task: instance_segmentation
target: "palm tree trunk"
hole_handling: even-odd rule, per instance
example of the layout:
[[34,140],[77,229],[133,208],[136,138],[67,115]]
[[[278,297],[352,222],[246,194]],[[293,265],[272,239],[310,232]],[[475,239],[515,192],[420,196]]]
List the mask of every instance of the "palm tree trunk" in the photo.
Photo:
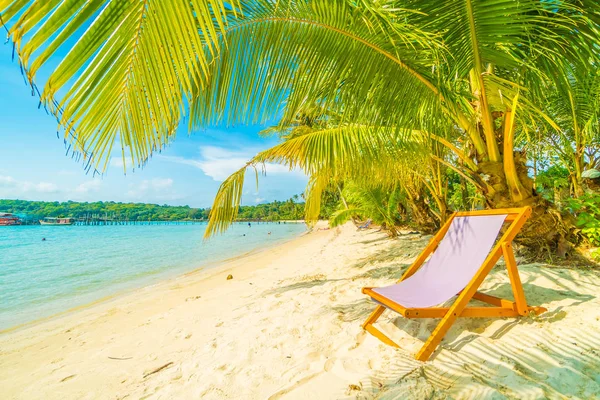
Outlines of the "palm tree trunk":
[[[554,253],[564,253],[564,242],[571,240],[571,233],[574,227],[573,222],[568,215],[562,215],[555,205],[537,194],[534,188],[532,179],[528,176],[524,155],[519,152],[511,151],[512,157],[504,157],[504,162],[486,162],[480,163],[478,172],[482,178],[490,184],[493,190],[483,194],[490,208],[506,208],[530,206],[533,210],[532,215],[523,229],[517,240],[523,244],[538,251],[548,250]],[[516,181],[520,187],[519,191],[515,191],[513,186]]]
[[[348,204],[344,196],[343,195],[341,187],[336,182],[336,187],[338,191],[340,198],[343,204],[345,209],[348,210],[349,208]],[[360,225],[359,224],[355,216],[352,216],[351,219],[354,225],[356,226]]]
[[407,191],[407,203],[410,209],[411,215],[410,219],[418,228],[427,233],[431,232],[435,230],[435,226],[431,217],[429,213],[429,207],[425,202],[423,196],[419,194],[415,195]]
[[578,143],[576,143],[576,150],[573,156],[573,161],[575,169],[574,174],[572,174],[571,179],[573,187],[573,193],[574,197],[579,197],[584,194],[582,183],[582,178],[584,159],[584,150],[582,146]]
[[338,191],[340,198],[342,202],[343,203],[346,210],[349,208],[347,203],[343,195],[342,190],[339,185],[340,184],[336,184],[336,187]]
[[562,214],[553,203],[538,195],[535,189],[533,179],[529,176],[525,153],[514,150],[514,114],[509,110],[504,112],[504,119],[500,135],[495,135],[502,138],[499,146],[504,150],[500,161],[482,161],[478,163],[478,173],[482,180],[487,182],[490,190],[484,193],[487,205],[491,208],[506,208],[530,206],[533,210],[532,215],[519,236],[518,241],[540,253],[545,250],[564,256],[567,247],[565,243],[571,238],[574,225],[571,217]]

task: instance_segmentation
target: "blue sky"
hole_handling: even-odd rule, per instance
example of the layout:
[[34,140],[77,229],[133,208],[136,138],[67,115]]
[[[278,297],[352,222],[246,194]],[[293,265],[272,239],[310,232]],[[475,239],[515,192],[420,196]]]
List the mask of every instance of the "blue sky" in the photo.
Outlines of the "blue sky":
[[[142,170],[129,171],[124,176],[121,156],[115,153],[106,172],[101,176],[86,175],[82,165],[65,155],[66,151],[62,138],[58,139],[56,135],[57,125],[54,118],[38,107],[38,99],[32,96],[29,87],[25,85],[17,63],[11,60],[12,44],[0,45],[0,198],[54,201],[98,201],[142,202],[199,207],[210,206],[220,183],[231,173],[243,166],[246,161],[259,151],[275,144],[277,139],[267,139],[257,136],[262,126],[244,126],[216,129],[194,132],[189,135],[186,129],[180,129],[174,142],[151,160]],[[308,179],[299,171],[288,171],[285,167],[277,165],[267,165],[267,177],[262,177],[257,191],[253,173],[249,169],[243,197],[243,204],[254,204],[276,200],[284,200],[303,191]]]

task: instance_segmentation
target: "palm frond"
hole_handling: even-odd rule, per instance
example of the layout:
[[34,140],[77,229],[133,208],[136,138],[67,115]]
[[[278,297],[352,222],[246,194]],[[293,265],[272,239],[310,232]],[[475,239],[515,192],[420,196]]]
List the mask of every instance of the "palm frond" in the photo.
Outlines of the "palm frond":
[[318,220],[321,208],[321,200],[323,192],[329,184],[331,180],[327,174],[324,173],[311,176],[305,191],[305,212],[304,219],[307,224],[312,225]]
[[366,210],[359,208],[353,207],[349,208],[335,211],[331,216],[329,220],[329,224],[332,228],[343,224],[347,221],[354,216],[367,214]]
[[[132,166],[144,165],[150,155],[173,139],[187,104],[193,93],[207,86],[210,58],[219,51],[220,38],[227,25],[227,18],[241,7],[240,0],[143,0],[20,0],[0,2],[0,18],[14,44],[25,73],[34,90],[38,90],[36,80],[39,71],[53,59],[62,58],[39,92],[42,104],[57,116],[59,126],[65,129],[65,139],[71,143],[74,150],[92,159],[89,165],[101,169],[105,168],[114,143],[119,140],[122,154],[125,148],[130,148]],[[62,56],[63,49],[68,49],[67,55]]]
[[434,55],[442,47],[434,35],[405,22],[408,11],[396,8],[386,8],[391,2],[372,3],[369,9],[350,0],[315,0],[309,2],[287,1],[251,1],[244,10],[243,16],[230,21],[230,28],[223,38],[222,51],[214,63],[210,87],[192,100],[190,124],[191,128],[225,122],[230,124],[237,123],[263,122],[282,114],[284,123],[293,122],[300,111],[316,104],[323,110],[340,115],[340,123],[368,121],[372,125],[398,126],[413,125],[418,122],[430,126],[435,120],[435,110],[440,111],[441,93],[432,80],[431,71]]
[[331,180],[363,177],[367,180],[376,180],[382,185],[395,185],[398,179],[394,174],[398,165],[402,165],[414,161],[414,168],[419,168],[419,156],[428,157],[422,141],[428,138],[419,132],[407,132],[403,135],[398,135],[396,128],[374,127],[358,125],[348,125],[318,130],[291,138],[271,148],[259,153],[248,162],[246,166],[229,177],[220,187],[213,205],[206,237],[225,230],[235,219],[237,210],[240,204],[243,181],[243,171],[249,166],[255,166],[267,163],[277,163],[285,165],[291,170],[299,168],[311,178],[306,190],[305,219],[310,222],[316,221],[319,215],[321,193]]
[[211,208],[209,223],[206,229],[204,237],[207,238],[216,233],[223,233],[237,217],[241,200],[246,170],[247,166],[245,166],[232,174],[221,184]]

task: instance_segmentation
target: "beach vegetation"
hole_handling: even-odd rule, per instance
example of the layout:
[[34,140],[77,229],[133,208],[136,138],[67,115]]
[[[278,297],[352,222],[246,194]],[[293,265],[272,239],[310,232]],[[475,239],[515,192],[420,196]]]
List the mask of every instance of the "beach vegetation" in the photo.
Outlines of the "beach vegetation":
[[[312,222],[321,216],[323,193],[337,189],[342,204],[346,185],[378,193],[384,207],[395,193],[404,205],[398,210],[419,226],[440,226],[456,208],[498,208],[531,206],[534,213],[520,236],[521,243],[540,249],[556,249],[578,240],[576,215],[561,200],[585,196],[585,170],[598,167],[600,84],[599,76],[600,4],[594,0],[543,1],[539,0],[396,1],[326,0],[155,1],[124,3],[116,1],[82,2],[78,8],[65,1],[48,2],[32,1],[0,3],[0,12],[26,76],[35,92],[37,71],[60,46],[72,47],[39,92],[41,103],[57,116],[68,144],[92,167],[103,171],[116,141],[129,165],[143,166],[152,154],[172,140],[185,112],[190,130],[216,125],[278,121],[271,131],[280,133],[281,143],[260,153],[222,183],[212,207],[207,236],[222,231],[239,216],[242,190],[247,168],[261,174],[265,162],[276,162],[302,170],[310,177],[305,195],[305,218]],[[566,183],[556,177],[551,184],[542,177],[566,172]],[[340,210],[340,217],[352,212]],[[556,163],[561,169],[549,170]]]
[[[447,176],[441,172],[448,167],[474,187],[486,207],[533,206],[534,214],[521,239],[531,247],[556,247],[566,241],[575,241],[573,219],[552,201],[537,192],[530,171],[532,157],[528,150],[543,141],[554,154],[561,150],[573,192],[582,195],[578,170],[591,165],[588,148],[597,147],[598,93],[595,87],[598,53],[588,38],[597,37],[598,4],[567,2],[551,5],[540,1],[514,2],[499,1],[496,8],[476,1],[459,2],[405,2],[402,10],[339,1],[336,12],[327,12],[316,2],[289,2],[244,15],[244,29],[269,38],[247,47],[241,35],[230,36],[232,45],[218,61],[219,74],[213,82],[209,93],[223,93],[218,103],[202,97],[191,107],[195,123],[209,122],[216,109],[248,107],[257,117],[268,111],[264,105],[278,104],[273,90],[243,91],[237,96],[227,96],[221,76],[238,83],[237,77],[274,75],[273,79],[251,83],[282,90],[277,94],[286,101],[281,126],[288,126],[300,116],[311,115],[309,129],[320,119],[328,123],[324,129],[343,131],[344,140],[325,140],[327,130],[315,131],[303,136],[321,136],[318,140],[290,138],[277,148],[259,154],[250,164],[267,161],[302,167],[311,178],[308,189],[317,200],[319,187],[332,179],[364,177],[379,184],[396,175],[397,164],[405,164],[400,152],[407,149],[405,137],[420,136],[419,149],[427,149],[431,159],[411,171],[424,175],[431,163],[433,171],[421,182],[431,200],[427,206],[442,222],[447,216]],[[225,211],[235,205],[235,198],[223,196],[233,186],[223,185],[212,210],[216,231],[222,230],[230,215]],[[259,64],[232,63],[233,58],[243,56],[268,60]],[[366,172],[380,161],[387,167],[387,177]],[[254,108],[244,93],[250,93],[260,108]],[[361,147],[351,159],[349,147]],[[336,42],[337,49],[323,49],[330,42]],[[285,32],[279,39],[266,35]],[[390,146],[396,154],[386,158]],[[273,21],[261,19],[269,12]],[[269,53],[277,47],[279,54]]]
[[398,232],[397,227],[401,222],[399,209],[402,192],[397,188],[388,191],[382,188],[371,188],[355,184],[349,183],[345,185],[342,195],[345,199],[345,203],[340,202],[339,209],[332,214],[329,220],[330,226],[334,227],[342,224],[354,217],[360,217],[363,221],[370,219],[376,224],[387,230],[390,236],[397,236]]
[[593,246],[600,246],[600,193],[587,193],[577,198],[568,199],[568,206],[577,218],[576,223],[581,232],[589,241]]

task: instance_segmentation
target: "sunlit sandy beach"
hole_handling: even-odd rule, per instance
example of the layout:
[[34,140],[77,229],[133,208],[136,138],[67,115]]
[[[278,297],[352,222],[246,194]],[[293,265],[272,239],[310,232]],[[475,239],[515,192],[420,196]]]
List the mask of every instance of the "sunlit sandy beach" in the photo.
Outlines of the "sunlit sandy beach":
[[600,399],[600,0],[143,0],[0,0],[0,22],[4,46],[0,46],[0,400],[238,399],[242,400],[313,399],[409,400]]
[[[233,260],[213,270],[193,273],[0,336],[0,384],[3,398],[14,399],[233,398],[255,399],[358,398],[593,398],[600,390],[600,302],[597,296],[600,278],[597,271],[567,269],[537,265],[519,266],[528,302],[549,308],[539,317],[517,319],[459,319],[428,363],[417,362],[412,357],[435,326],[436,320],[407,320],[387,312],[378,325],[403,348],[390,348],[362,330],[361,324],[374,306],[360,291],[363,286],[383,285],[394,281],[428,241],[428,237],[410,233],[392,241],[376,230],[360,231],[349,224],[337,229],[317,230],[283,245]],[[483,286],[486,293],[510,297],[510,285],[504,268],[498,266]]]

